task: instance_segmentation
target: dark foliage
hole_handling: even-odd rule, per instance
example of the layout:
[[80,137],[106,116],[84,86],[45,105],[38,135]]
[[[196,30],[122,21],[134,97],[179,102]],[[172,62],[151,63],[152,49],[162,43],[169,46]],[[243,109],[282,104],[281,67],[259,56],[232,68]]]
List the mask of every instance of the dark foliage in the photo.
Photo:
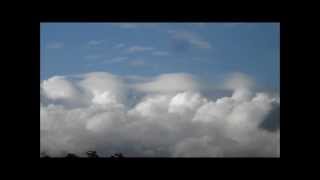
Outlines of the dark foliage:
[[[123,153],[116,153],[112,155],[109,157],[100,157],[97,153],[96,151],[88,151],[87,153],[86,151],[87,157],[88,158],[123,158],[125,157],[121,154]],[[75,154],[71,153],[69,153],[63,158],[81,158]],[[52,158],[44,152],[41,153],[41,158]]]
[[117,153],[113,155],[112,154],[111,158],[123,158],[124,157],[121,153]]
[[85,154],[87,154],[88,158],[99,158],[99,157],[96,152],[97,151],[89,151]]
[[67,158],[80,158],[76,155],[71,153],[68,153],[66,157]]

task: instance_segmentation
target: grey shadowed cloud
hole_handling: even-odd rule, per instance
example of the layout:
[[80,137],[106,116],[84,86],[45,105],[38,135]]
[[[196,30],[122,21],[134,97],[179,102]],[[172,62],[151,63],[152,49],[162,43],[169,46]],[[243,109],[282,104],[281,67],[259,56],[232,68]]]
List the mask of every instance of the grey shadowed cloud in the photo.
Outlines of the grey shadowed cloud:
[[279,128],[280,130],[280,105],[276,103],[272,105],[274,106],[270,113],[268,114],[262,122],[259,127],[266,130],[273,132],[278,130]]

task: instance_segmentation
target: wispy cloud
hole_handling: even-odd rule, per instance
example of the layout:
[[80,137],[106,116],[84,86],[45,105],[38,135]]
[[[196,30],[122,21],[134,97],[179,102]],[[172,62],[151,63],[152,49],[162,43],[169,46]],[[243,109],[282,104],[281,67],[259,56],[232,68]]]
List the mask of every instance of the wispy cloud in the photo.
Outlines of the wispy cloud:
[[169,30],[168,33],[171,34],[171,35],[173,39],[183,41],[190,44],[194,46],[194,47],[207,49],[212,47],[208,41],[206,41],[198,35],[194,33],[187,31],[181,31]]
[[64,43],[60,42],[52,42],[48,43],[46,47],[50,49],[59,49],[64,47]]
[[89,46],[96,46],[101,44],[105,41],[103,40],[90,40],[88,43]]
[[157,56],[167,56],[170,54],[168,52],[164,51],[156,51],[152,52],[152,55]]
[[155,48],[150,47],[140,46],[131,46],[133,47],[129,47],[127,50],[127,52],[132,53],[137,52],[141,52],[153,50]]
[[125,44],[121,43],[118,44],[113,47],[115,48],[119,49],[117,48],[121,48],[125,47]]
[[121,63],[128,59],[128,57],[116,57],[112,58],[113,59],[103,61],[103,63],[108,64],[117,63]]

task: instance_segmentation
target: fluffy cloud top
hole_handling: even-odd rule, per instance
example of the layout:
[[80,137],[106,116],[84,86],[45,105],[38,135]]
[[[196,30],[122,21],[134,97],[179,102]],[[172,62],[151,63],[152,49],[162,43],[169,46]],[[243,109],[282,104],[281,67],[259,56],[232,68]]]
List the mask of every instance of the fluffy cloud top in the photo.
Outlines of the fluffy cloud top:
[[254,92],[252,88],[254,84],[251,78],[243,74],[237,73],[228,77],[225,83],[225,88],[233,91],[232,96],[220,97],[214,100],[210,100],[201,93],[201,86],[193,76],[184,73],[164,74],[153,78],[121,77],[104,72],[96,72],[81,75],[75,78],[60,76],[55,76],[41,82],[40,123],[40,151],[45,152],[52,156],[62,156],[66,153],[76,153],[81,156],[90,150],[95,150],[101,155],[109,155],[121,151],[125,156],[144,157],[215,157],[260,156],[269,157],[280,156],[280,129],[275,127],[271,130],[264,127],[267,119],[270,125],[270,119],[280,106],[280,101],[278,96],[260,92]]

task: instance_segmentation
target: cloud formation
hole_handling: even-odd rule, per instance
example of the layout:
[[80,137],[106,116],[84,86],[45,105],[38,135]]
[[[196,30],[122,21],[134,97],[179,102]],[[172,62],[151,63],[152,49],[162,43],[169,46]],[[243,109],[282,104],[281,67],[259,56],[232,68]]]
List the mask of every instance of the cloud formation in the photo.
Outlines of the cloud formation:
[[195,47],[204,49],[208,49],[211,48],[211,44],[196,34],[188,31],[181,31],[169,30],[168,32],[172,37],[175,43],[179,44],[188,44]]
[[129,47],[127,50],[127,52],[132,53],[137,52],[141,52],[153,50],[155,48],[150,47],[140,46],[131,46],[133,47]]
[[162,93],[169,93],[183,91],[193,90],[197,88],[197,85],[192,76],[188,74],[184,73],[171,73],[169,74],[165,74],[158,76],[154,78],[149,82],[141,83],[137,83],[135,87],[139,91],[147,92]]
[[113,153],[120,152],[129,157],[234,157],[253,157],[257,156],[270,157],[280,157],[280,128],[272,128],[262,125],[280,105],[280,97],[262,92],[254,92],[252,88],[254,83],[248,76],[238,73],[227,78],[224,87],[233,91],[231,96],[220,97],[213,100],[204,96],[201,91],[201,85],[191,74],[181,73],[163,74],[153,78],[131,77],[123,77],[104,72],[94,72],[73,77],[55,76],[41,82],[40,121],[40,152],[45,152],[52,156],[62,156],[66,153],[75,153],[81,156],[90,150],[96,150],[98,154],[108,156]]

